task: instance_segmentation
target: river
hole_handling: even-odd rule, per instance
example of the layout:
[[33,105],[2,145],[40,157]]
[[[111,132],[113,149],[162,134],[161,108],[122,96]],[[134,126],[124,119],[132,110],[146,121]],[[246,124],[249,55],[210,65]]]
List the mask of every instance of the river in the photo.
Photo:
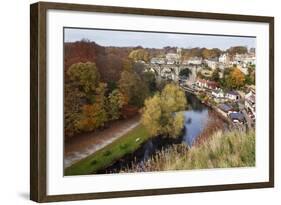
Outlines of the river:
[[149,158],[158,151],[164,148],[166,148],[174,144],[186,143],[190,148],[206,127],[210,125],[210,123],[214,123],[217,125],[221,126],[222,124],[225,125],[225,122],[215,114],[210,108],[205,105],[195,96],[186,92],[186,96],[188,104],[188,109],[184,112],[184,116],[185,120],[183,134],[179,138],[175,139],[170,139],[164,138],[160,136],[149,140],[145,143],[137,150],[133,153],[125,156],[117,161],[106,169],[98,171],[98,173],[118,173],[122,169],[126,167],[130,167],[132,163],[141,163]]

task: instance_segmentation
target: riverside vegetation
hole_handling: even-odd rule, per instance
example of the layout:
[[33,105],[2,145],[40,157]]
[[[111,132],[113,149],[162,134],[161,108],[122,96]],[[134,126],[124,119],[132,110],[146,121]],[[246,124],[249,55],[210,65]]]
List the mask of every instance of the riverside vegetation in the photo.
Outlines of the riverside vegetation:
[[245,132],[233,131],[224,132],[218,131],[211,136],[201,144],[189,148],[184,144],[173,145],[172,147],[159,151],[152,158],[141,164],[136,164],[132,163],[132,167],[122,170],[122,172],[156,171],[171,170],[186,170],[195,169],[218,168],[245,167],[250,167],[255,166],[255,135],[254,131]]

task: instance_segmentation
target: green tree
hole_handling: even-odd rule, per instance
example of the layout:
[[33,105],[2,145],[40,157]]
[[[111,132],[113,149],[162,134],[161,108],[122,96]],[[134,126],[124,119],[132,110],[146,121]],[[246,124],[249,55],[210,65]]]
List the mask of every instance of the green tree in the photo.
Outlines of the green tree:
[[213,72],[211,78],[213,81],[217,81],[217,83],[220,79],[220,77],[219,72],[220,72],[219,68],[216,68]]
[[245,77],[245,83],[249,85],[251,85],[255,84],[255,66],[253,65],[248,65],[248,73]]
[[191,75],[189,74],[192,74],[191,70],[187,68],[185,68],[179,72],[179,76],[187,78]]
[[152,97],[146,100],[141,119],[142,124],[145,126],[152,136],[163,135],[167,137],[176,138],[180,133],[183,127],[184,123],[184,116],[181,111],[185,109],[187,104],[185,94],[177,85],[171,84],[167,84],[160,94],[156,94]]

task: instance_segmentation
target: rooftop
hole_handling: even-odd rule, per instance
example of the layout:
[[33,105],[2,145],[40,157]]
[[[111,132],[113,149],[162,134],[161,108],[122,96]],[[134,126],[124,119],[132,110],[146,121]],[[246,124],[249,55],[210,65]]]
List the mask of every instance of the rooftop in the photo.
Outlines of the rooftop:
[[234,113],[230,113],[229,115],[232,120],[235,120],[244,121],[244,115],[242,113],[238,112],[232,112]]
[[233,107],[227,104],[220,104],[219,107],[222,111],[227,112],[234,110],[233,109]]
[[226,93],[228,94],[233,95],[237,95],[236,96],[240,94],[236,91],[230,91],[228,92]]

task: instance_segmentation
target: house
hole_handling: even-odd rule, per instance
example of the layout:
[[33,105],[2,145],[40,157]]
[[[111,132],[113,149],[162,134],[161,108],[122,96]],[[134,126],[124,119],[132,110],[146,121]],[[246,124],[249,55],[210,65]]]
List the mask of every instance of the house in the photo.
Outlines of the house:
[[167,64],[174,64],[179,63],[181,58],[180,51],[179,49],[178,52],[179,53],[168,53],[166,54],[166,58]]
[[201,65],[202,63],[202,58],[200,57],[195,57],[197,56],[193,57],[189,59],[186,61],[185,62],[186,64],[191,65]]
[[237,123],[243,123],[245,122],[245,118],[243,114],[244,113],[238,112],[233,112],[229,113],[229,116],[232,121],[232,122]]
[[156,58],[151,58],[150,63],[153,64],[165,64],[165,59],[163,58],[158,58],[154,57]]
[[227,114],[229,114],[233,112],[234,110],[234,109],[231,105],[225,104],[220,104],[218,107],[220,110]]
[[251,112],[254,116],[255,118],[255,92],[254,90],[250,90],[249,93],[248,92],[245,96],[245,109],[249,112]]
[[212,96],[214,96],[216,98],[224,98],[224,94],[223,91],[219,90],[213,90],[212,92]]
[[228,92],[227,92],[225,96],[227,99],[235,101],[240,99],[240,96],[238,92],[234,91],[230,91]]
[[205,62],[209,68],[212,68],[210,69],[214,70],[218,67],[219,63],[217,58],[214,58],[210,59],[206,59]]
[[247,53],[243,54],[236,54],[234,57],[233,63],[237,65],[240,65],[244,67],[249,64],[255,65],[256,64],[256,60],[255,53]]
[[207,88],[213,90],[219,89],[219,83],[218,83],[214,81],[207,81]]
[[168,59],[167,61],[167,65],[171,65],[176,64],[177,61],[176,60]]
[[206,88],[211,90],[215,90],[219,88],[219,84],[217,82],[213,81],[206,80],[204,79],[198,78],[196,82],[196,85],[201,88]]
[[221,55],[220,54],[219,61],[218,59],[219,63],[225,64],[223,65],[228,65],[230,62],[230,58],[228,54],[229,53],[225,53]]

